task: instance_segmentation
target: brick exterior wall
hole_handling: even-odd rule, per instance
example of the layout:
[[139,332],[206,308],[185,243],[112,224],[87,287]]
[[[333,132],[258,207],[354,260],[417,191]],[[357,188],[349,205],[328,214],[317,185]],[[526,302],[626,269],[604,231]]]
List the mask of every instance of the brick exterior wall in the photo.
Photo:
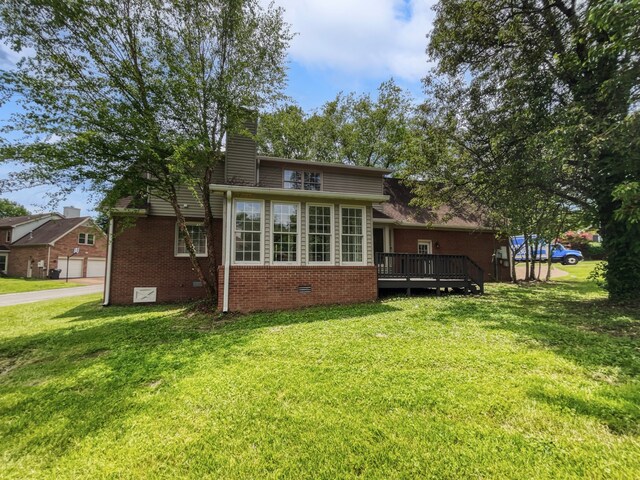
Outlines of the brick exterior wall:
[[[485,271],[485,281],[510,281],[510,268],[502,266],[499,269],[497,279],[495,273],[495,267],[492,261],[492,256],[499,247],[508,245],[507,240],[498,240],[493,233],[486,232],[453,231],[443,230],[394,228],[393,233],[394,252],[399,253],[418,253],[418,240],[432,240],[433,254],[467,255]],[[436,248],[436,242],[438,243],[440,248]]]
[[[83,276],[86,276],[87,262],[88,258],[105,258],[107,250],[107,236],[91,226],[79,226],[60,239],[49,249],[47,245],[25,246],[10,245],[7,272],[9,276],[26,277],[28,273],[28,262],[31,260],[33,278],[46,278],[48,274],[47,261],[49,261],[49,268],[58,269],[58,258],[72,254],[74,248],[79,247],[81,252],[73,257],[83,259]],[[94,245],[78,244],[78,233],[91,233],[95,235]],[[44,262],[45,268],[41,269],[37,266],[40,261]]]
[[[242,312],[278,310],[306,307],[316,305],[356,303],[372,301],[377,298],[377,279],[376,268],[372,266],[355,267],[337,266],[316,267],[306,266],[232,266],[230,272],[229,310],[233,312]],[[223,283],[224,267],[220,267],[218,273],[219,284],[218,309],[222,311],[223,299]],[[301,293],[297,290],[299,286],[311,286],[311,293]]]
[[[111,281],[110,304],[132,304],[134,287],[157,287],[157,302],[177,302],[207,297],[205,288],[192,285],[198,280],[189,257],[176,257],[174,252],[176,225],[175,217],[149,217],[115,220]],[[221,253],[222,229],[221,220],[216,220],[216,230],[219,234],[214,249],[216,253],[217,264],[221,264]],[[206,273],[207,267],[207,258],[201,258],[200,262]],[[190,221],[201,221],[201,219],[193,219]],[[131,225],[127,222],[135,222]]]
[[[8,262],[7,275],[17,277],[27,277],[28,262],[31,261],[33,278],[46,278],[48,272],[46,270],[48,246],[34,246],[32,247],[10,247],[8,258]],[[37,267],[39,261],[44,261],[45,268],[41,269]]]

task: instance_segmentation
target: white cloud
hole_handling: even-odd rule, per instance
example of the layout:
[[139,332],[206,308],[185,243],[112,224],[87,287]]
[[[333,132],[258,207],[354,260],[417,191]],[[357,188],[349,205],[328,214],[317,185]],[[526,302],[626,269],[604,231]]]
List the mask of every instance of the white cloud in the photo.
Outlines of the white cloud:
[[292,30],[298,34],[291,43],[290,54],[292,59],[306,66],[335,69],[348,73],[373,76],[390,75],[413,81],[418,80],[427,72],[428,66],[425,51],[427,43],[426,34],[430,31],[435,14],[430,8],[437,2],[430,0],[276,0],[276,4],[286,9],[285,18],[292,26]]

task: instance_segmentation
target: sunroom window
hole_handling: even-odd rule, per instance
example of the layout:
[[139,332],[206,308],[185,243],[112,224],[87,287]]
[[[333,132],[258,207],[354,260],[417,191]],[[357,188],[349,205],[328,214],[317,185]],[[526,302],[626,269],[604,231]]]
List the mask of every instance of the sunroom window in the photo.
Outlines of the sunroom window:
[[298,204],[284,203],[278,203],[274,202],[272,207],[273,223],[273,262],[298,262]]
[[331,262],[331,257],[332,221],[331,206],[314,205],[310,205],[308,211],[308,258],[309,262]]
[[349,263],[359,263],[363,262],[364,223],[364,209],[361,207],[341,207],[341,256],[342,262]]
[[235,202],[235,262],[261,262],[262,229],[262,202],[239,200]]

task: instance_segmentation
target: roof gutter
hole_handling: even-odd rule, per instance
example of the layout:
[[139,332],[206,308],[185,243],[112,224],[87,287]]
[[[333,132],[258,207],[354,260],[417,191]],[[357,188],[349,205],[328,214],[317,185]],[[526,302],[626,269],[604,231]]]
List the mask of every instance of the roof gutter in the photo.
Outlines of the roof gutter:
[[376,203],[382,203],[389,200],[389,195],[383,195],[347,193],[297,190],[290,189],[263,187],[256,187],[235,185],[211,184],[209,187],[212,192],[220,194],[228,193],[236,193],[250,195],[296,198],[336,200],[356,201]]
[[382,224],[395,226],[409,228],[419,228],[435,230],[465,231],[490,232],[495,232],[496,230],[488,227],[468,226],[454,226],[443,224],[435,224],[412,222],[400,221],[392,219],[387,219],[373,218],[373,224]]
[[114,219],[110,218],[109,222],[108,237],[107,262],[107,266],[105,280],[104,295],[103,302],[103,306],[108,306],[110,303],[110,288],[112,272],[112,257],[113,241]]

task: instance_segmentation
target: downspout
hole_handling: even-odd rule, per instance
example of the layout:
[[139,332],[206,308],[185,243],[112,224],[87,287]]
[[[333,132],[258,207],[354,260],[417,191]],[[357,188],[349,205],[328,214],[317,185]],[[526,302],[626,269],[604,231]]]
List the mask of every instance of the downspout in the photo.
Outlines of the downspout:
[[232,195],[231,191],[227,191],[226,194],[227,201],[225,229],[225,247],[223,293],[223,312],[226,313],[229,309],[229,287],[230,273],[231,251],[231,232],[232,210]]
[[108,306],[110,303],[110,289],[112,266],[112,259],[113,237],[114,221],[112,217],[109,221],[108,238],[107,261],[107,266],[105,280],[104,297],[103,302],[103,306]]

